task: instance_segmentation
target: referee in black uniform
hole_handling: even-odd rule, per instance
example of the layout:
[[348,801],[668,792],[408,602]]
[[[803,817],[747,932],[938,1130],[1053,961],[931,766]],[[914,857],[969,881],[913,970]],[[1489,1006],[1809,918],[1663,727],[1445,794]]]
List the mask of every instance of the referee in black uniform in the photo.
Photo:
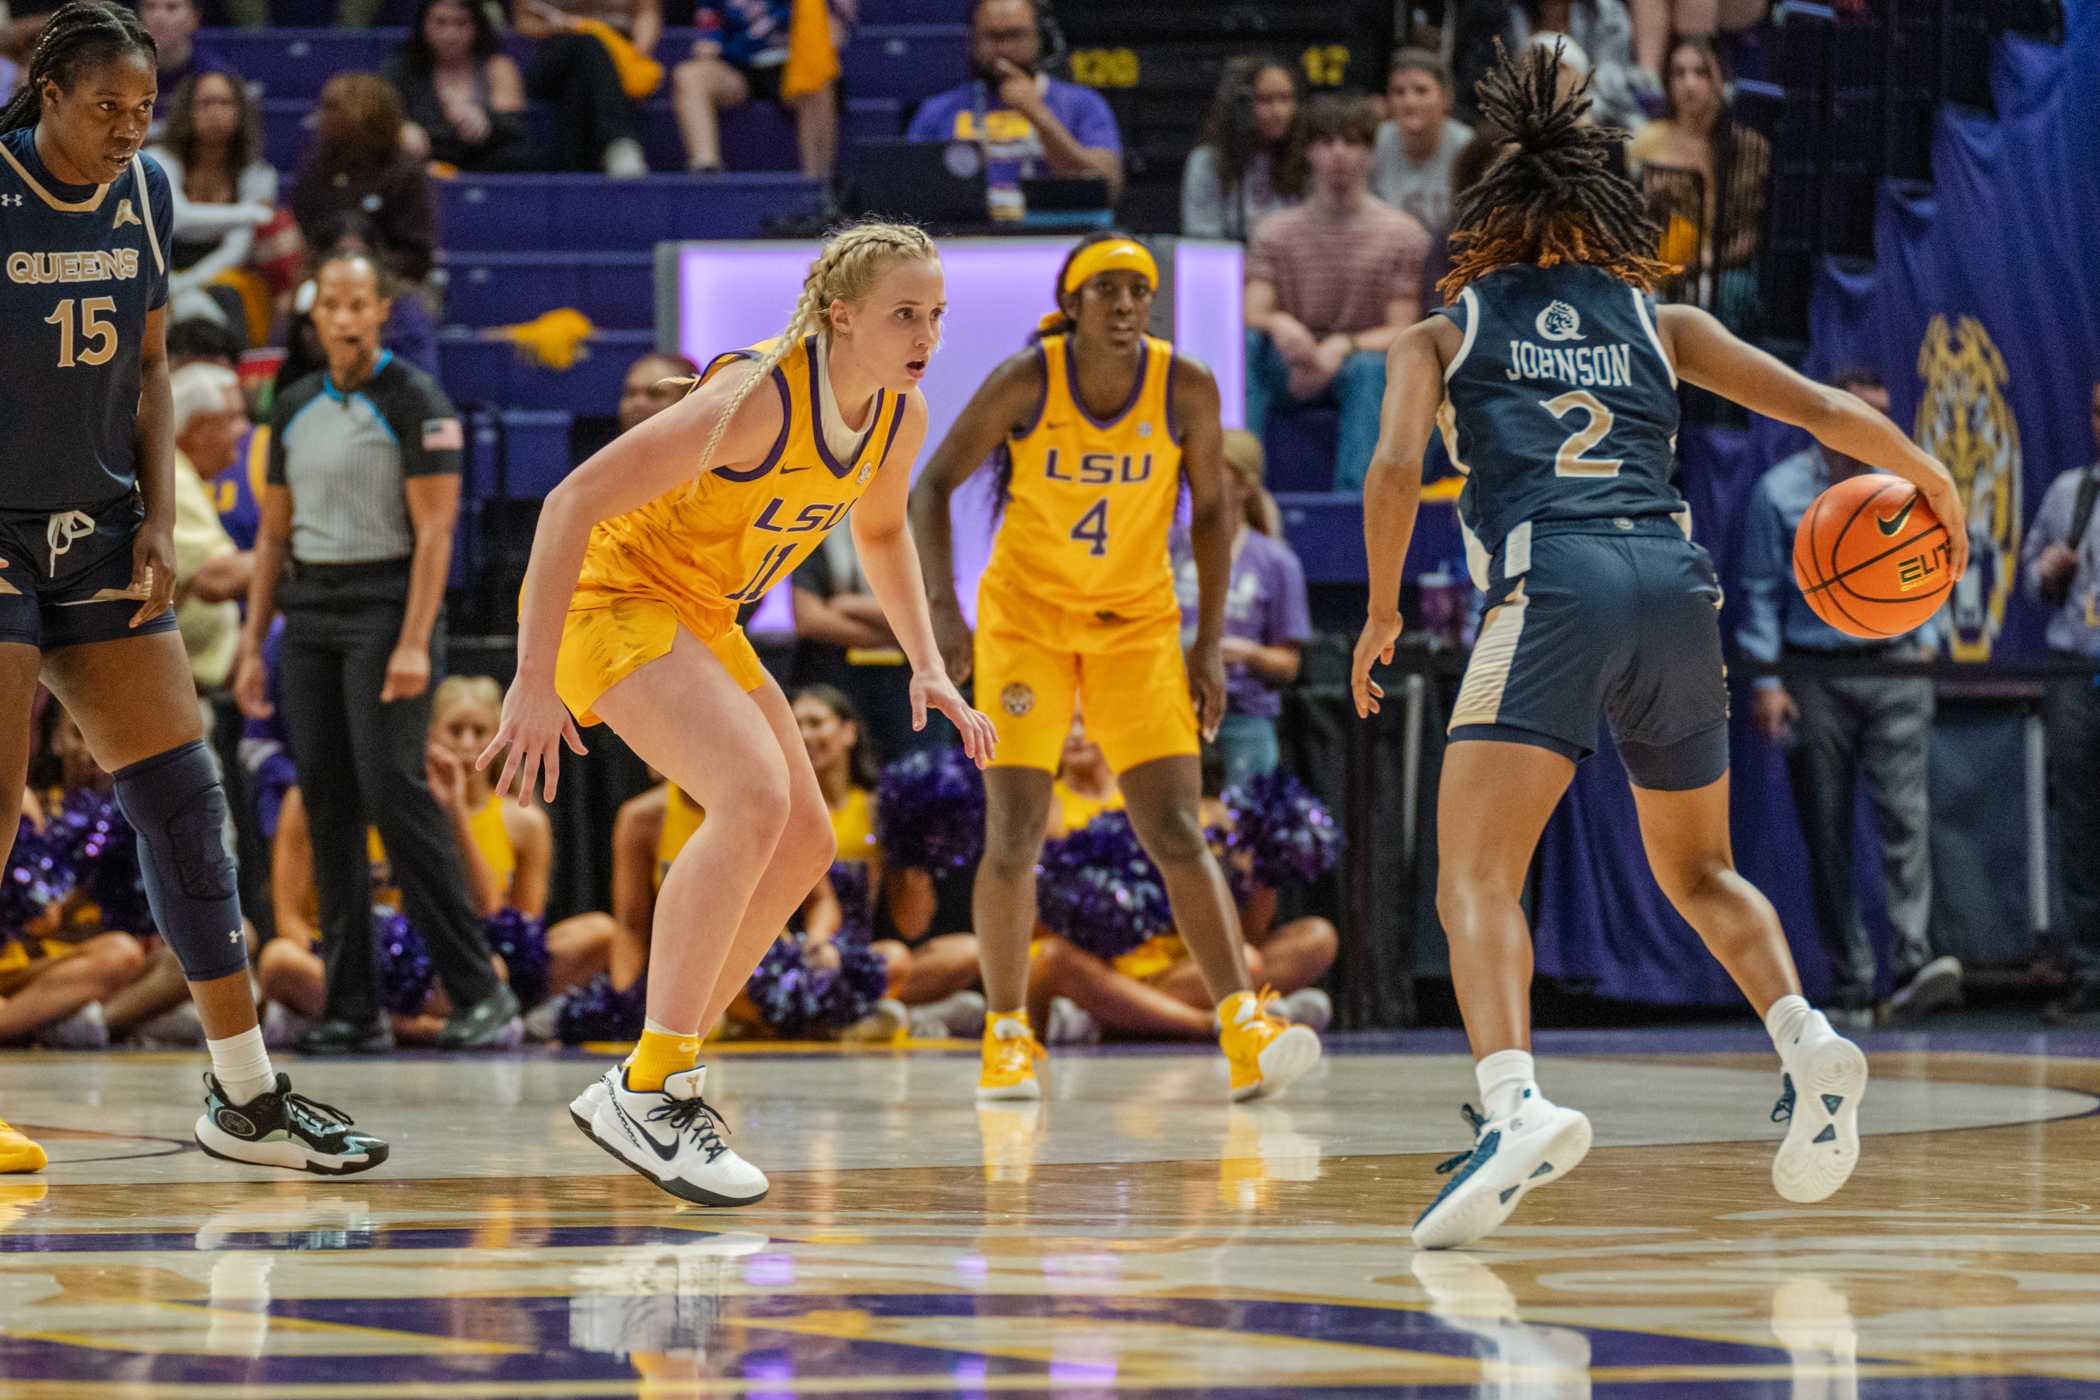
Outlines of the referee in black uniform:
[[304,1053],[382,1052],[393,1046],[390,1022],[381,1009],[372,932],[367,822],[378,827],[410,918],[427,943],[434,966],[457,1011],[440,1033],[441,1048],[507,1048],[523,1036],[517,1000],[495,971],[469,900],[451,828],[427,787],[424,766],[435,657],[442,657],[444,634],[440,616],[458,508],[462,429],[455,409],[433,378],[380,349],[378,337],[390,310],[384,271],[366,254],[332,257],[317,269],[313,319],[328,367],[289,386],[275,404],[253,584],[235,685],[244,712],[267,717],[261,645],[281,596],[286,619],[279,680],[293,752],[311,825],[327,987],[326,1015],[298,1041]]

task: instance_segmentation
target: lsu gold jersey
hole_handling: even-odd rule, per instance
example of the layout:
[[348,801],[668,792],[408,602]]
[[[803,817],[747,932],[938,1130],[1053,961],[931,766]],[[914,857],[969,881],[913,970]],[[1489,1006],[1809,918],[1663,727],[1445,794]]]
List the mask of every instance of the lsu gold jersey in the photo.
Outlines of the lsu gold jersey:
[[1046,604],[1074,619],[1136,621],[1179,615],[1167,545],[1181,487],[1182,454],[1170,409],[1173,348],[1170,342],[1145,337],[1138,378],[1128,402],[1108,419],[1095,419],[1080,400],[1067,338],[1050,335],[1038,342],[1046,382],[1040,413],[1031,428],[1008,439],[1012,462],[1010,494],[980,589],[980,609],[1005,618],[1039,616]]
[[[881,390],[855,452],[842,462],[828,448],[819,418],[821,358],[815,334],[789,350],[773,371],[771,389],[779,398],[784,422],[766,458],[750,468],[713,467],[633,511],[600,523],[593,529],[572,610],[611,606],[623,597],[639,595],[668,602],[688,627],[704,640],[733,624],[735,614],[789,575],[848,513],[880,470],[902,423],[906,398]],[[736,360],[757,360],[773,342],[720,354],[703,370],[702,383]]]

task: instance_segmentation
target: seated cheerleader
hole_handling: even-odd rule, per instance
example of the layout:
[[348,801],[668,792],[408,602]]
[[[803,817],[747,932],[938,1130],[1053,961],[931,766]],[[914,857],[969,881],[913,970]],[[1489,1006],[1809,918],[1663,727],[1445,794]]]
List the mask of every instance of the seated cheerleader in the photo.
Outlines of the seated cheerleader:
[[[471,763],[494,731],[501,691],[488,677],[453,677],[441,684],[433,700],[431,736],[425,755],[425,780],[451,822],[473,906],[482,919],[498,968],[528,1005],[547,996],[554,976],[587,977],[595,944],[599,967],[612,940],[610,928],[584,928],[567,939],[568,960],[558,968],[551,961],[552,939],[541,930],[551,867],[551,824],[542,808],[498,801],[487,776]],[[310,829],[302,793],[296,786],[284,793],[272,846],[271,893],[278,934],[262,951],[259,964],[265,995],[298,1016],[319,1016],[325,999],[325,971],[320,951]],[[386,874],[386,855],[375,830],[368,835],[376,917],[389,919],[390,930],[376,936],[384,990],[398,1043],[432,1044],[451,1008],[442,987],[434,984],[420,940],[393,919],[402,902]]]
[[[1069,1043],[1098,1040],[1103,1031],[1134,1037],[1208,1039],[1217,1033],[1214,1009],[1207,988],[1179,935],[1171,929],[1108,961],[1059,936],[1039,929],[1028,978],[1031,1023],[1045,1027],[1047,1041]],[[1252,892],[1240,909],[1250,981],[1267,989],[1262,996],[1275,1013],[1322,1030],[1332,1013],[1327,997],[1315,987],[1336,958],[1339,936],[1330,921],[1313,915],[1276,925],[1276,892],[1249,881]],[[1103,751],[1089,740],[1077,715],[1061,755],[1046,836],[1053,840],[1081,829],[1103,813],[1122,810],[1124,801]],[[1214,751],[1206,751],[1201,816],[1206,829],[1230,827],[1231,815],[1216,789],[1223,770]],[[1244,878],[1251,872],[1244,857],[1231,860]]]
[[[650,769],[655,785],[620,806],[613,829],[611,934],[605,973],[570,998],[559,1020],[559,1038],[567,1043],[632,1040],[641,1032],[650,936],[658,892],[677,855],[707,820],[707,813],[687,794]],[[848,922],[835,885],[828,875],[820,881],[799,911],[805,930],[800,941],[800,960],[810,968],[835,974],[843,960],[838,941]],[[887,1040],[905,1028],[907,1016],[901,1005],[884,997],[864,1015],[830,1034],[853,1040]],[[731,1002],[719,1027],[701,1027],[703,1035],[742,1036],[772,1032],[762,1011],[747,992]],[[907,976],[911,956],[901,943],[890,941],[870,949],[883,962],[884,981],[893,982]],[[766,975],[774,955],[767,955],[753,979]]]
[[[17,842],[10,858],[0,940],[0,1044],[31,1041],[55,1048],[100,1048],[135,1032],[165,1042],[203,1043],[179,963],[152,931],[131,843],[89,843],[89,827],[105,819],[121,820],[114,803],[112,778],[95,763],[78,725],[52,700],[38,717],[36,746]],[[18,880],[18,870],[50,857],[35,880]],[[112,895],[108,909],[95,897],[98,890]]]
[[[932,877],[923,870],[886,867],[877,834],[876,758],[863,731],[858,710],[845,692],[821,683],[801,688],[792,702],[803,741],[830,813],[838,852],[832,871],[804,910],[805,929],[814,937],[825,920],[857,920],[862,927],[897,934],[875,940],[873,950],[891,966],[890,996],[907,1007],[935,1011],[933,1018],[913,1017],[932,1034],[976,1034],[982,1023],[983,999],[970,991],[979,975],[976,939],[966,932],[925,936],[932,922],[936,897]],[[828,904],[820,898],[828,884],[834,897]],[[973,1025],[950,1024],[951,1013]]]

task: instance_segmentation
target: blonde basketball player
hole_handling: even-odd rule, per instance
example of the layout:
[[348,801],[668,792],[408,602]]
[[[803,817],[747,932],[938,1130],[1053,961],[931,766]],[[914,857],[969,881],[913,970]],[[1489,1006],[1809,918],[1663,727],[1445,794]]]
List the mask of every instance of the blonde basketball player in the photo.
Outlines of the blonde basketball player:
[[[999,736],[998,764],[987,771],[987,836],[972,900],[988,1005],[979,1098],[1038,1097],[1037,1063],[1044,1055],[1024,1011],[1038,859],[1059,756],[1077,704],[1115,771],[1138,837],[1163,874],[1175,920],[1218,1007],[1234,1099],[1276,1092],[1317,1063],[1322,1047],[1312,1030],[1283,1022],[1249,986],[1235,908],[1200,825],[1199,730],[1214,733],[1225,706],[1221,641],[1231,533],[1224,514],[1218,389],[1208,369],[1144,333],[1159,278],[1152,254],[1125,234],[1102,233],[1080,243],[1062,267],[1038,341],[993,370],[929,462],[911,502],[937,634],[952,674],[974,677]],[[1002,521],[981,587],[974,644],[953,585],[949,497],[996,449],[1001,452]],[[1196,641],[1185,659],[1167,541],[1184,480],[1192,498],[1191,539],[1201,583]]]
[[724,1143],[725,1123],[704,1098],[699,1042],[834,858],[830,817],[788,703],[736,624],[736,613],[792,570],[849,512],[860,562],[913,667],[910,690],[915,727],[935,708],[957,724],[965,750],[980,764],[992,757],[993,728],[959,697],[934,642],[905,511],[911,467],[924,439],[928,411],[917,387],[938,344],[945,307],[942,271],[932,242],[916,227],[865,223],[836,234],[810,268],[794,313],[779,339],[715,357],[685,399],[620,437],[574,472],[545,500],[522,592],[518,671],[482,766],[506,752],[496,791],[555,795],[561,744],[583,753],[576,726],[602,721],[705,810],[732,818],[707,822],[680,851],[662,883],[654,914],[644,1033],[633,1055],[577,1096],[571,1117],[600,1147],[676,1196],[704,1205],[748,1205],[767,1193],[767,1178]]

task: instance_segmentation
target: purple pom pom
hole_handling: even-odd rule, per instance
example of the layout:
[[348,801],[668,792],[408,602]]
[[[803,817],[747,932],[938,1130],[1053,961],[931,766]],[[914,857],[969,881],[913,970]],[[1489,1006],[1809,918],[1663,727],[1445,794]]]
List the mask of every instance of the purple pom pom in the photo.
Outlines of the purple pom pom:
[[985,795],[982,773],[961,749],[918,751],[886,767],[878,785],[878,837],[885,858],[892,866],[935,871],[968,867],[983,854]]
[[1126,814],[1108,811],[1083,828],[1047,843],[1038,870],[1038,913],[1044,926],[1105,961],[1127,953],[1172,927],[1171,911],[1160,874],[1138,843]]
[[1313,883],[1330,871],[1339,859],[1344,838],[1330,811],[1294,776],[1281,770],[1250,778],[1224,793],[1224,801],[1236,818],[1229,843],[1233,850],[1251,856],[1253,879],[1262,886],[1279,889],[1290,883]]
[[20,819],[15,840],[0,881],[0,943],[19,934],[53,905],[64,900],[74,888],[74,876],[60,849],[25,816]]
[[838,936],[841,940],[851,937],[869,938],[873,925],[873,912],[869,882],[869,867],[865,862],[840,860],[834,862],[829,871],[829,878],[842,909],[842,922]]
[[840,936],[834,943],[841,958],[837,969],[812,967],[807,959],[808,945],[801,939],[786,937],[776,940],[755,969],[745,988],[765,1024],[781,1037],[822,1036],[842,1029],[863,1017],[887,988],[887,967],[863,938]]
[[136,834],[111,795],[83,788],[67,795],[51,825],[50,838],[74,873],[77,884],[99,906],[103,928],[142,934],[158,932],[148,901],[138,859]]
[[485,920],[482,926],[484,938],[491,951],[504,959],[509,984],[523,1006],[533,1007],[547,996],[550,959],[544,922],[514,908],[504,907]]
[[381,1005],[391,1013],[411,1015],[421,1012],[434,981],[433,965],[425,942],[405,915],[376,905],[373,910],[373,938],[377,954]]
[[608,974],[600,973],[589,983],[568,993],[563,1002],[557,1032],[562,1043],[572,1045],[596,1041],[627,1041],[639,1039],[645,1018],[646,976],[639,978],[626,990],[614,990]]

